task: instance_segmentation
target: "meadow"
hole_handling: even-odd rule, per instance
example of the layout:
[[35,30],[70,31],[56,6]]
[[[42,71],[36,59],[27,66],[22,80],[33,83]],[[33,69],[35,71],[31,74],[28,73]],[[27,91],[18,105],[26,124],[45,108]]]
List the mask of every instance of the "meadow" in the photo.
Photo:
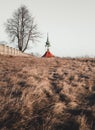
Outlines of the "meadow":
[[39,58],[32,56],[23,57],[21,56],[6,56],[0,55],[0,130],[95,130],[95,58],[60,58],[56,57],[52,58]]

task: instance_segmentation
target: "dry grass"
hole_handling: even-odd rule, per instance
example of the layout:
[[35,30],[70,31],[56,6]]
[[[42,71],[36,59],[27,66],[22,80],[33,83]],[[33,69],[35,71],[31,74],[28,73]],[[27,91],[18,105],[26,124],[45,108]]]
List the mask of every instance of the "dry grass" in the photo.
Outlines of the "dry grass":
[[0,56],[0,130],[95,130],[95,59],[87,58],[74,59],[58,58],[49,58],[51,59],[37,58],[32,56],[28,57],[20,57],[4,56]]

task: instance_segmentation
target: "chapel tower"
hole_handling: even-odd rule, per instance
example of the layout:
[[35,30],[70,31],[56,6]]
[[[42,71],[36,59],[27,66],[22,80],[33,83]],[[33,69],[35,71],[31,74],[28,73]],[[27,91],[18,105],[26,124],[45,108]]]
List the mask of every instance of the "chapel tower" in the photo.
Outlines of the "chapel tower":
[[50,50],[49,49],[51,45],[50,46],[49,37],[47,33],[47,40],[45,45],[46,49],[47,49],[45,53],[42,57],[50,58],[55,56],[50,52]]

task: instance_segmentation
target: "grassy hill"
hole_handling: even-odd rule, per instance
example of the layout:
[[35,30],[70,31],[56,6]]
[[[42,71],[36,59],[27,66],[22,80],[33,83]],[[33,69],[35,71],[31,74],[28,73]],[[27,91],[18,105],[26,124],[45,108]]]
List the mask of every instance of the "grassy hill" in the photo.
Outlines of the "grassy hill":
[[0,130],[95,130],[95,59],[87,58],[73,59],[67,58],[69,59],[63,58],[37,58],[32,56],[26,57],[0,56]]

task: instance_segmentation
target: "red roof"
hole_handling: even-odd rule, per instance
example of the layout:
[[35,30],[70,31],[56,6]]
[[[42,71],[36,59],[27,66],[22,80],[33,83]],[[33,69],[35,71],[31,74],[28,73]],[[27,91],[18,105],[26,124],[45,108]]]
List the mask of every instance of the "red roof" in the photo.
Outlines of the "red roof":
[[54,57],[54,56],[48,49],[42,57],[51,58],[49,57]]

